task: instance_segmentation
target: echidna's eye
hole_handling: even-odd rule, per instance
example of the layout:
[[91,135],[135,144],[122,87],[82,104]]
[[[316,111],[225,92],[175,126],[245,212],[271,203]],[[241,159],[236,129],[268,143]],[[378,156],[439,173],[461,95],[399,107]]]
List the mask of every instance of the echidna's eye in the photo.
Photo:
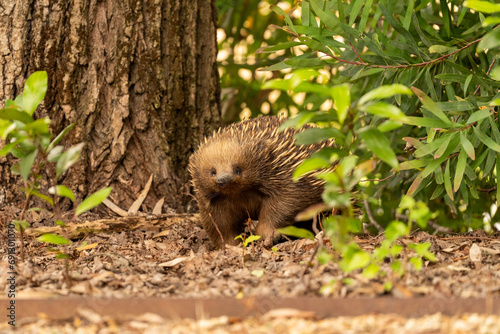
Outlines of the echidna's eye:
[[213,177],[215,177],[217,173],[216,174],[216,170],[212,168],[210,172],[210,176]]
[[241,168],[239,167],[235,167],[233,171],[234,174],[236,175],[240,175],[241,173]]

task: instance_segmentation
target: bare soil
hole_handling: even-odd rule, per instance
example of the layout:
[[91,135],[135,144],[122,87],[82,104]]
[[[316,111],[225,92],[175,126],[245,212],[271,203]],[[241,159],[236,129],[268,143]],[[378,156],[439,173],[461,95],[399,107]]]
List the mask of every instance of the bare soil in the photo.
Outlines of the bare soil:
[[[31,236],[25,241],[26,261],[16,264],[16,298],[51,298],[61,296],[82,296],[119,298],[136,297],[204,298],[223,297],[309,297],[313,296],[336,297],[367,297],[390,296],[401,298],[420,296],[431,296],[447,298],[498,298],[500,294],[500,234],[490,235],[482,231],[461,235],[432,236],[425,232],[416,232],[400,242],[432,242],[431,250],[438,258],[437,263],[425,262],[422,270],[417,271],[406,261],[406,272],[402,277],[392,274],[389,263],[384,264],[385,277],[372,280],[365,279],[360,272],[344,273],[335,261],[322,265],[311,256],[316,243],[308,240],[295,240],[278,244],[276,252],[266,249],[258,241],[246,248],[229,246],[224,250],[213,250],[204,231],[198,224],[197,214],[155,220],[151,225],[140,224],[131,229],[122,224],[118,230],[81,233],[65,251],[72,256],[68,262],[71,285],[67,283],[64,260],[56,259],[56,252]],[[257,319],[239,319],[219,318],[208,320],[192,320],[162,321],[152,315],[119,324],[112,324],[113,320],[101,317],[93,318],[87,314],[63,323],[52,321],[47,316],[25,322],[22,326],[27,332],[42,325],[58,332],[69,332],[87,326],[88,332],[99,332],[114,327],[132,332],[147,332],[155,328],[160,332],[188,333],[197,328],[197,332],[274,332],[279,333],[283,322],[291,325],[297,332],[334,333],[323,328],[349,329],[354,333],[362,332],[371,324],[377,327],[370,315],[352,320],[357,324],[344,327],[350,321],[340,318],[328,319],[336,324],[327,324],[299,316],[280,316]],[[488,323],[499,321],[498,315],[459,315],[452,317],[437,314],[428,318],[435,321],[425,332],[458,332],[453,330],[458,322],[475,333],[477,328],[487,328]],[[390,324],[386,332],[400,332],[412,322],[418,323],[418,319],[406,319],[402,317],[385,315],[376,321]],[[7,295],[9,270],[7,247],[0,247],[0,289]],[[371,251],[383,240],[379,237],[365,235],[354,237],[362,249]],[[2,244],[7,245],[6,223],[14,212],[2,211],[1,220],[5,225],[2,231]],[[45,225],[43,217],[39,217],[40,221],[32,226],[37,227]],[[9,326],[1,323],[0,330],[9,331]],[[413,254],[408,250],[404,255],[406,259]],[[306,327],[310,331],[298,331]],[[15,246],[19,252],[19,241]]]

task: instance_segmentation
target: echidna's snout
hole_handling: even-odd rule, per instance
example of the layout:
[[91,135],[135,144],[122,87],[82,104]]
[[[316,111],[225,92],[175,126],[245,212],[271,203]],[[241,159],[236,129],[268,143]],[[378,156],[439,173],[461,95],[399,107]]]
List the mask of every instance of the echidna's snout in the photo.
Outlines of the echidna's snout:
[[220,172],[217,176],[216,180],[217,186],[222,187],[223,187],[232,182],[233,181],[233,177],[231,173],[225,172]]

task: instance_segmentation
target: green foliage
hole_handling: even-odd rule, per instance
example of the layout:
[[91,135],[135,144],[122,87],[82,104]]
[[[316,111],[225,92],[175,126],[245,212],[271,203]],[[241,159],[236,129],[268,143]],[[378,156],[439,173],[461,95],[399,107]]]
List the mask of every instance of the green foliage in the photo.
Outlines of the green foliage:
[[[268,1],[217,0],[219,19],[218,39],[219,51],[218,59],[221,88],[222,110],[223,118],[226,123],[239,120],[241,116],[245,117],[256,116],[262,113],[276,114],[281,110],[285,111],[291,108],[297,108],[297,104],[286,94],[274,94],[270,96],[271,90],[261,90],[265,79],[269,79],[273,75],[257,70],[262,67],[267,67],[288,57],[294,52],[288,48],[296,43],[280,45],[280,49],[267,48],[265,47],[287,41],[288,36],[286,32],[272,28],[274,25],[282,26],[285,18],[281,15],[275,15]],[[293,4],[293,0],[279,1],[279,6],[288,10]],[[278,78],[283,75],[277,73]]]
[[[21,175],[24,182],[25,204],[19,219],[13,222],[21,234],[21,245],[23,245],[23,231],[30,226],[24,218],[28,204],[32,196],[38,197],[49,205],[55,213],[59,213],[58,202],[59,197],[67,198],[74,203],[76,199],[72,191],[67,187],[58,183],[59,177],[78,161],[83,145],[79,144],[73,146],[66,150],[58,144],[73,126],[73,123],[67,127],[53,139],[49,127],[51,120],[47,117],[35,120],[32,116],[35,110],[42,101],[46,93],[48,80],[46,71],[34,72],[27,80],[23,92],[13,100],[7,100],[5,107],[0,110],[0,136],[6,143],[0,150],[0,156],[11,154],[19,160],[12,167],[13,173]],[[88,210],[100,204],[109,194],[112,188],[104,188],[91,195],[78,205],[75,211],[75,217]],[[58,220],[55,224],[61,227],[61,232],[64,236],[49,234],[42,235],[37,239],[41,242],[62,246],[70,244],[69,237],[65,235],[65,223]],[[44,193],[40,183],[43,172],[48,178],[48,183],[52,185]],[[57,257],[65,259],[69,257],[64,250],[58,250]],[[22,262],[24,259],[23,246],[21,252]],[[38,210],[41,208],[32,208]]]
[[[428,244],[412,245],[402,248],[397,241],[411,232],[414,223],[425,230],[429,219],[435,219],[439,214],[441,224],[446,225],[449,218],[462,218],[457,230],[463,231],[480,223],[481,216],[500,195],[500,134],[498,119],[500,72],[497,62],[500,43],[498,5],[487,1],[389,1],[385,0],[359,1],[304,0],[292,11],[284,11],[275,7],[270,8],[284,20],[278,29],[289,34],[289,39],[261,48],[259,52],[280,53],[289,49],[286,59],[277,59],[275,63],[261,70],[271,72],[274,77],[261,87],[288,95],[300,112],[284,125],[298,127],[312,122],[318,126],[296,137],[298,145],[333,138],[339,148],[320,151],[300,165],[295,172],[294,180],[311,171],[326,183],[323,199],[327,206],[341,211],[343,215],[327,218],[323,226],[336,251],[342,254],[341,267],[347,271],[362,269],[367,276],[378,275],[380,259],[391,258],[392,271],[403,275],[406,266],[398,259],[402,251],[412,251],[416,254],[410,262],[418,269],[424,259],[434,260]],[[371,256],[360,249],[351,239],[350,234],[360,230],[361,218],[354,215],[352,199],[365,203],[365,210],[378,213],[374,218],[385,223],[385,240]],[[408,216],[407,224],[393,218],[397,215]],[[496,196],[487,192],[482,189],[496,189]],[[486,18],[481,12],[494,14]]]
[[[440,211],[441,223],[447,226],[448,218],[462,217],[461,231],[477,224],[495,197],[479,189],[497,189],[496,197],[500,196],[500,178],[496,177],[500,155],[500,135],[497,106],[499,101],[500,71],[496,61],[498,57],[498,5],[487,1],[429,1],[418,3],[413,1],[393,2],[383,0],[342,2],[338,1],[308,0],[295,7],[293,13],[271,8],[284,19],[280,31],[289,33],[289,39],[261,49],[267,52],[289,49],[289,56],[262,70],[286,70],[285,75],[266,82],[261,88],[277,90],[293,99],[300,113],[285,125],[299,127],[307,123],[315,123],[320,127],[306,131],[297,138],[297,143],[306,144],[334,137],[340,149],[306,160],[295,172],[294,179],[328,164],[337,163],[337,168],[319,174],[327,183],[324,199],[328,205],[341,209],[350,206],[351,188],[359,184],[359,197],[369,199],[370,209],[381,213],[380,221],[390,221],[399,203],[398,194],[404,193],[424,202],[433,211]],[[485,18],[481,11],[493,15]]]
[[[251,235],[245,238],[243,235],[239,235],[235,237],[235,240],[241,239],[242,241],[242,259],[243,265],[245,262],[245,255],[244,257],[245,248],[251,243],[261,238],[261,236],[257,235]],[[255,275],[258,277],[262,276],[263,275],[263,271],[260,275],[261,276]]]

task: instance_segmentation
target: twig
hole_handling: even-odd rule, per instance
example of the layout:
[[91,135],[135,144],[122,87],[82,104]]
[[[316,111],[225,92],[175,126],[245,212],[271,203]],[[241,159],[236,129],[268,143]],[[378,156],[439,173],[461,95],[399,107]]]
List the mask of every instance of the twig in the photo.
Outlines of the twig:
[[377,229],[379,233],[383,232],[384,230],[381,226],[374,218],[370,209],[369,204],[366,198],[363,198],[363,202],[365,207],[368,218],[371,224]]
[[[305,276],[310,265],[319,248],[323,246],[323,236],[321,236],[321,237],[317,239],[316,245],[308,261],[302,274],[302,277]],[[315,234],[316,235],[320,234],[318,227],[317,228],[318,222],[318,216],[314,215],[313,219],[313,223],[312,227]]]
[[[496,61],[496,59],[493,59],[491,64],[490,65],[486,74],[486,75],[490,75],[489,74]],[[476,95],[478,92],[481,86],[482,85],[478,85],[478,86],[474,92],[473,95]]]
[[489,189],[476,189],[481,192],[485,192],[489,193],[497,189],[497,187],[495,186]]
[[470,42],[461,48],[451,53],[442,56],[432,60],[415,64],[397,65],[380,65],[374,64],[368,65],[363,62],[354,62],[345,60],[335,56],[331,54],[325,53],[325,54],[334,59],[340,62],[347,63],[354,65],[361,66],[367,66],[373,68],[386,68],[384,69],[393,68],[401,68],[422,67],[443,61],[461,51],[469,47],[474,44],[478,43],[482,38]]
[[452,231],[450,228],[448,228],[441,226],[436,223],[432,221],[428,221],[428,223],[427,224],[432,227],[435,231],[433,234],[434,235],[439,232],[446,233],[448,233]]
[[498,241],[498,239],[487,237],[483,237],[465,236],[458,236],[456,237],[440,238],[440,240],[448,240],[465,239],[474,239],[485,240],[494,241]]
[[221,239],[224,253],[225,255],[225,242],[222,234],[214,220],[210,212],[209,215],[213,224],[218,232]]
[[369,179],[359,181],[361,182],[372,182],[370,181],[376,182],[374,181],[379,182],[386,181],[388,179],[396,175],[396,173],[392,173],[392,174],[382,179]]
[[367,65],[369,65],[363,61],[358,53],[350,41],[349,44],[350,44],[352,49],[355,53],[358,58],[362,64]]

